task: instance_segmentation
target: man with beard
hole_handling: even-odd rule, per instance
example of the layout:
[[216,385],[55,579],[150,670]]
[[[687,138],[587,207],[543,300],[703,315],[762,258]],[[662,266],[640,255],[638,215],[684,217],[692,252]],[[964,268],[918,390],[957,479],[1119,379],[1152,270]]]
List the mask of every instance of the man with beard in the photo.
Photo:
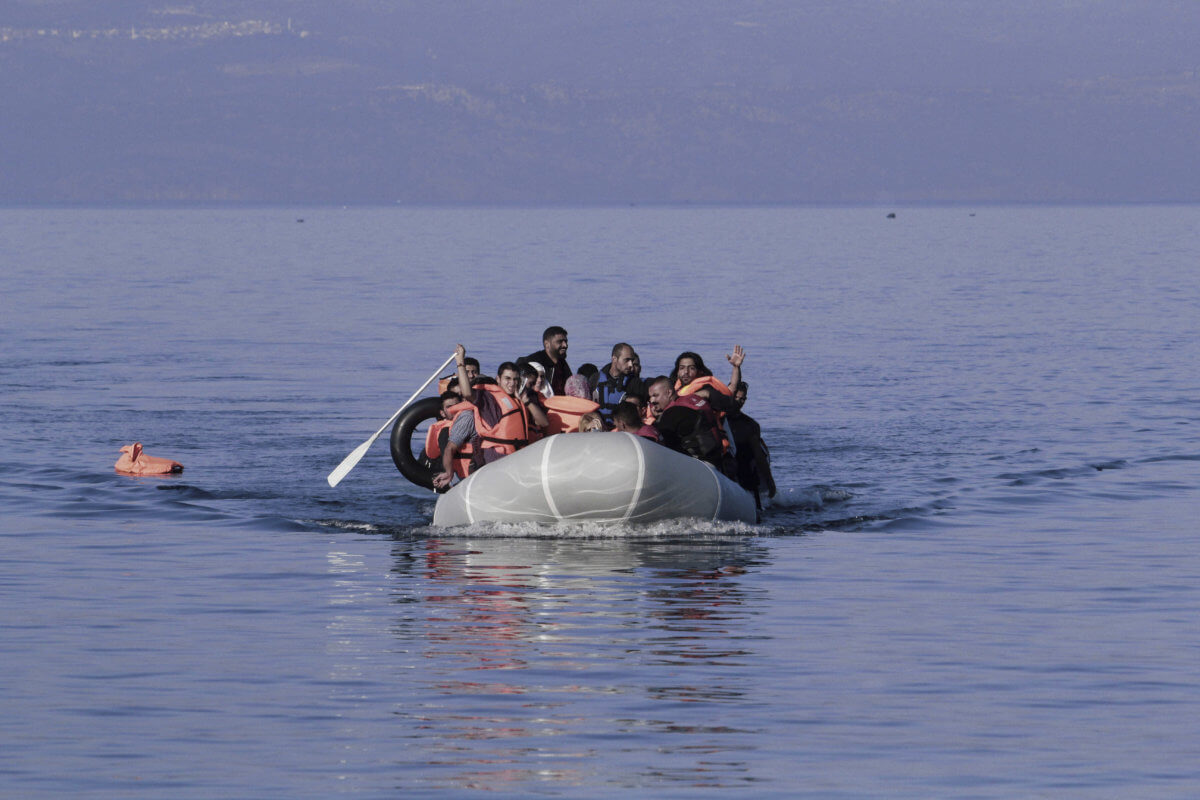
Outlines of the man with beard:
[[572,372],[566,360],[568,345],[568,335],[566,330],[559,326],[552,326],[543,331],[543,350],[532,353],[524,360],[540,363],[544,368],[546,376],[555,395],[565,394],[565,385],[567,378],[571,376]]

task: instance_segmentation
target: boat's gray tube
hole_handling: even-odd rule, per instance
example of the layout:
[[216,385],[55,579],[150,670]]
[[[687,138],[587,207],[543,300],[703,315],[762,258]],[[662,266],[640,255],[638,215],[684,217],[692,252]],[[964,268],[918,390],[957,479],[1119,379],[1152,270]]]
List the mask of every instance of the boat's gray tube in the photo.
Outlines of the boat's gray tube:
[[485,522],[531,522],[549,524],[568,522],[643,523],[676,518],[755,522],[756,512],[752,496],[708,464],[629,433],[599,432],[553,435],[477,471],[438,499],[432,524],[445,527]]

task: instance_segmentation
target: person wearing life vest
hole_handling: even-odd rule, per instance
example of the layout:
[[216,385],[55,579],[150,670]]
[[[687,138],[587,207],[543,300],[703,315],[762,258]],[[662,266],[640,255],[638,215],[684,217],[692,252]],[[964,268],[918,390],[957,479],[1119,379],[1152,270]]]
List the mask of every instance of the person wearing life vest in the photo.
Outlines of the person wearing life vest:
[[545,413],[530,393],[520,391],[520,371],[513,362],[505,362],[498,367],[496,383],[470,385],[465,370],[465,349],[460,343],[455,352],[459,387],[470,408],[459,412],[454,419],[443,454],[443,471],[433,478],[434,488],[446,488],[455,475],[454,458],[468,441],[473,447],[473,469],[514,452],[528,443],[531,424],[540,428],[549,424]]
[[[471,408],[470,404],[462,400],[455,385],[455,390],[448,390],[441,393],[442,409],[438,418],[428,429],[421,459],[422,463],[432,466],[443,463],[443,455],[449,442],[449,434],[455,418],[458,414]],[[468,440],[457,449],[452,459],[452,470],[460,479],[467,477],[473,454],[472,443]],[[470,376],[470,365],[468,360],[467,369]]]
[[728,385],[715,378],[711,370],[706,367],[702,358],[699,354],[687,350],[678,356],[670,376],[677,394],[686,395],[694,393],[705,387],[709,387],[731,398],[734,393],[730,386],[736,386],[741,380],[741,366],[744,361],[745,355],[743,348],[739,345],[735,345],[732,354],[727,354],[726,358],[732,366],[731,378]]
[[628,432],[655,442],[661,442],[661,437],[656,428],[643,422],[637,406],[630,402],[620,402],[612,412],[613,430],[617,432]]
[[[697,353],[686,351],[677,357],[674,368],[670,376],[676,393],[680,396],[698,394],[716,403],[718,408],[717,419],[722,435],[723,450],[736,454],[736,443],[725,421],[725,411],[728,404],[715,400],[721,396],[732,399],[734,391],[714,376]],[[736,386],[741,380],[741,366],[745,358],[744,349],[739,345],[735,345],[732,353],[725,356],[732,366],[731,380],[730,385]]]
[[614,411],[622,400],[631,392],[643,392],[642,380],[635,373],[636,353],[628,343],[621,342],[613,346],[610,364],[599,371],[599,381],[596,388],[596,399],[606,420],[611,420]]
[[733,400],[719,393],[699,392],[683,396],[677,395],[670,377],[662,376],[652,381],[649,390],[649,404],[656,417],[654,427],[658,430],[663,444],[675,450],[710,463],[732,478],[736,473],[736,467],[723,446],[717,410],[726,410],[733,407]]
[[[473,385],[480,380],[481,371],[479,361],[471,356],[464,359],[464,365],[469,383]],[[457,375],[445,376],[439,381],[438,388],[439,393],[443,393],[449,390],[457,392]]]

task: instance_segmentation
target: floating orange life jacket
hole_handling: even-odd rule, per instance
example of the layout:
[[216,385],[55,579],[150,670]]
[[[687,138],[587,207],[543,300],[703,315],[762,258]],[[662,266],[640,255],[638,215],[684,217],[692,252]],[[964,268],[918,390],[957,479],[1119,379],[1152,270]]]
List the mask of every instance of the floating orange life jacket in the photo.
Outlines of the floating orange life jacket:
[[556,395],[543,400],[550,424],[542,433],[547,435],[578,430],[580,420],[585,414],[597,411],[601,406],[592,400],[566,395]]
[[509,455],[529,443],[529,424],[527,411],[523,403],[518,399],[509,395],[496,384],[485,384],[472,387],[475,392],[487,392],[500,408],[500,417],[493,426],[485,422],[477,405],[471,405],[477,434],[481,438],[480,457],[485,452],[490,451],[501,456]]
[[161,457],[150,456],[144,453],[140,442],[136,442],[132,445],[125,446],[120,449],[122,455],[114,465],[116,472],[133,475],[162,474],[176,473],[183,471],[183,465],[173,460]]

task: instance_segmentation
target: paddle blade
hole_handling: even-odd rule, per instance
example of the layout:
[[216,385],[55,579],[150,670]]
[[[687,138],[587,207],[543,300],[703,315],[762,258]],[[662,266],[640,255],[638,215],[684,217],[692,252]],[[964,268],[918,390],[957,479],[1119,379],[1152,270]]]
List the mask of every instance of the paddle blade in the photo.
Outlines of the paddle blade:
[[356,447],[328,476],[327,481],[330,487],[336,487],[341,480],[353,469],[366,453],[370,446],[376,439],[373,438]]

